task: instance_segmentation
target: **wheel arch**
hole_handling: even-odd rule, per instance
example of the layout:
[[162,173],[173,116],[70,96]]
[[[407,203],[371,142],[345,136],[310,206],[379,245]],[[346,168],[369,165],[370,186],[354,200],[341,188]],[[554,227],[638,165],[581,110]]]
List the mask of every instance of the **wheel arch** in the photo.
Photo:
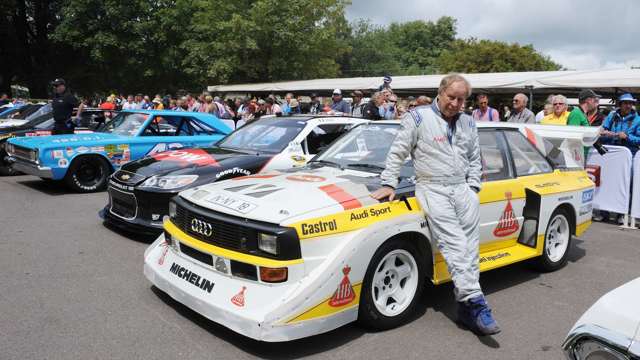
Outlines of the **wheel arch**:
[[90,157],[91,158],[99,158],[105,160],[108,165],[111,172],[112,174],[115,170],[115,169],[113,165],[106,156],[103,155],[98,153],[88,153],[84,154],[79,154],[73,157],[70,162],[68,168],[71,168],[78,159]]
[[425,275],[426,277],[431,278],[433,274],[433,262],[434,262],[432,249],[431,248],[431,244],[428,238],[424,234],[417,231],[406,231],[394,235],[390,237],[384,241],[376,248],[374,252],[376,251],[386,243],[393,240],[398,239],[409,242],[415,245],[420,253],[421,256],[425,262],[425,268],[427,272]]
[[569,217],[569,221],[571,229],[570,233],[575,236],[576,234],[576,222],[577,220],[576,215],[576,211],[572,204],[568,203],[561,203],[555,208],[554,212],[560,209],[562,209],[566,211]]

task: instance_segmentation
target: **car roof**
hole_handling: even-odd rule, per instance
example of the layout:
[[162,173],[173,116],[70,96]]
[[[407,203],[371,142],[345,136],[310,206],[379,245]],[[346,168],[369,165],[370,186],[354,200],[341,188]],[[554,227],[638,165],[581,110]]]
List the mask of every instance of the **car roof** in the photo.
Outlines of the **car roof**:
[[228,127],[222,123],[222,122],[219,118],[212,114],[207,113],[195,112],[178,111],[170,110],[152,110],[132,109],[130,110],[124,110],[119,112],[120,114],[125,113],[131,113],[144,114],[156,116],[191,116],[217,129],[226,134],[230,132],[225,131]]

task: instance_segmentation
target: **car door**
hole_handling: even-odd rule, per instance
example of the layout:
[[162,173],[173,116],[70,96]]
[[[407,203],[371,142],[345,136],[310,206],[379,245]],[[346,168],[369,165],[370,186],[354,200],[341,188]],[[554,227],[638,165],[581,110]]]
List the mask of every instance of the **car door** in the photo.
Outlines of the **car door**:
[[498,129],[479,129],[479,141],[481,150],[482,166],[482,189],[479,194],[480,202],[480,238],[482,251],[500,248],[515,245],[523,220],[522,214],[525,201],[525,195],[524,188],[518,179],[512,165],[511,155],[503,131]]

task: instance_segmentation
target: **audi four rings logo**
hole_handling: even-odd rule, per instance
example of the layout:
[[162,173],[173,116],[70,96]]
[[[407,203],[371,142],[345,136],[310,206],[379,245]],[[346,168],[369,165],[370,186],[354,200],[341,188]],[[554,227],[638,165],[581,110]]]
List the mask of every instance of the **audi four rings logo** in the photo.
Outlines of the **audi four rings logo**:
[[195,232],[204,236],[209,237],[213,234],[213,228],[211,224],[201,220],[194,218],[191,222],[191,230]]

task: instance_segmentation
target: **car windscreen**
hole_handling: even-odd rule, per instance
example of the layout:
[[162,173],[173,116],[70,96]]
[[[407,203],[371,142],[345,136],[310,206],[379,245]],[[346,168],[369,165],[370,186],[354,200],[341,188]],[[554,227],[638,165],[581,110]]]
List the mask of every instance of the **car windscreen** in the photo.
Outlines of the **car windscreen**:
[[299,134],[306,125],[306,122],[289,118],[265,118],[246,125],[235,131],[220,141],[217,145],[223,148],[254,151],[258,152],[279,153]]
[[326,150],[314,158],[312,161],[324,161],[338,164],[343,167],[364,168],[378,172],[384,169],[388,152],[396,136],[399,126],[398,124],[368,124],[357,126],[337,140]]
[[112,133],[116,135],[129,136],[134,136],[138,134],[141,128],[145,123],[149,115],[140,113],[119,113],[113,120],[108,123],[104,127],[100,129],[101,132]]

